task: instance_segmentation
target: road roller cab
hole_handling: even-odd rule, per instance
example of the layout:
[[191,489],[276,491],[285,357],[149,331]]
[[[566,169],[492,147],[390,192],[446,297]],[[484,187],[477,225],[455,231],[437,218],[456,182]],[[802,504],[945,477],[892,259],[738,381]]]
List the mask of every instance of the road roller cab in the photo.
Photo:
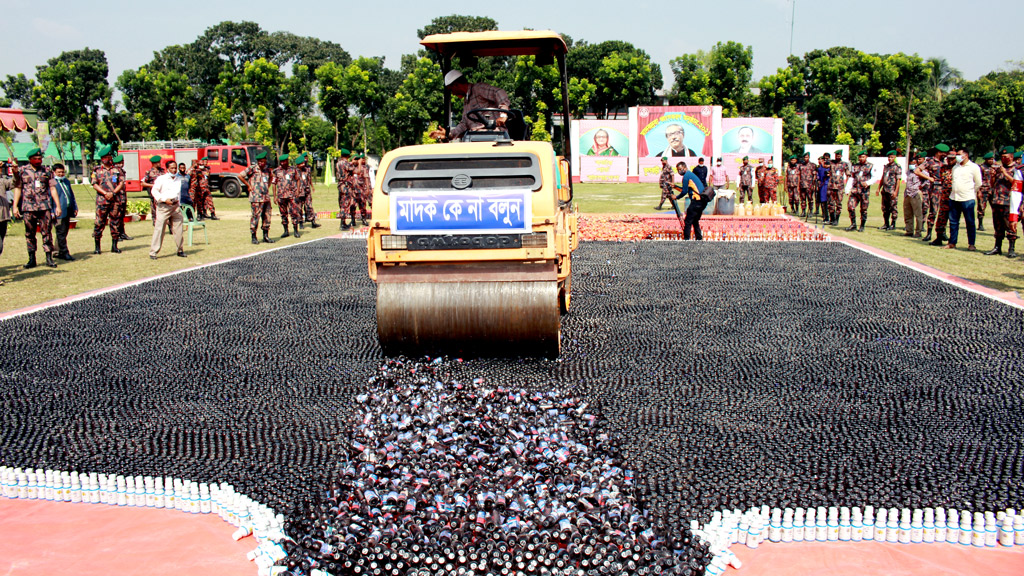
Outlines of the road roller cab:
[[[487,121],[484,131],[458,142],[404,147],[388,152],[381,161],[374,189],[373,218],[368,236],[368,272],[377,284],[377,318],[379,341],[385,353],[522,356],[529,355],[556,356],[560,349],[560,315],[568,311],[571,301],[571,254],[578,243],[569,164],[548,142],[516,141]],[[557,61],[562,81],[563,126],[569,126],[564,41],[554,32],[524,31],[444,34],[427,36],[421,44],[441,54],[443,72],[447,72],[455,55],[462,63],[478,56],[534,54],[540,63]],[[445,101],[449,125],[451,118],[450,94],[446,90]],[[564,151],[570,150],[566,131]]]

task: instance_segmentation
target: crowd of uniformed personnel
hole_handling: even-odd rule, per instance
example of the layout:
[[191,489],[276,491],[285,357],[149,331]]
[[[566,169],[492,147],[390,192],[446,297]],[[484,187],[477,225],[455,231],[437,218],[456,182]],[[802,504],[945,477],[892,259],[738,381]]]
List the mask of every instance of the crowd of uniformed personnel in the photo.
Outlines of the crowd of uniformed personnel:
[[340,229],[345,230],[356,227],[356,213],[358,208],[361,225],[367,225],[368,209],[372,207],[372,183],[366,161],[366,156],[360,153],[352,154],[349,150],[342,148],[338,159],[335,164],[335,172],[338,184],[338,194]]
[[[950,247],[947,229],[950,223],[951,194],[953,190],[953,170],[960,156],[966,165],[970,160],[968,152],[962,148],[954,152],[947,144],[937,144],[924,155],[911,157],[908,174],[897,162],[897,150],[888,151],[888,163],[883,167],[874,194],[881,197],[883,224],[881,230],[896,230],[899,215],[901,182],[906,184],[902,205],[904,210],[904,236],[921,238],[932,245]],[[826,153],[815,163],[806,152],[802,159],[795,155],[790,155],[783,177],[790,214],[802,217],[819,216],[832,226],[840,226],[844,194],[848,193],[845,205],[850,224],[845,231],[865,230],[874,169],[866,151],[859,152],[855,164],[844,161],[842,149],[833,155]],[[1008,257],[1016,257],[1017,222],[1024,219],[1024,202],[1020,201],[1022,174],[1021,153],[1011,146],[1003,146],[998,153],[986,153],[978,167],[981,174],[980,183],[976,188],[975,207],[979,231],[983,231],[986,211],[991,205],[995,244],[989,255],[1002,254],[1003,239],[1009,240]],[[776,181],[756,176],[760,190],[769,189],[774,192]],[[973,232],[974,213],[967,221],[969,232]]]

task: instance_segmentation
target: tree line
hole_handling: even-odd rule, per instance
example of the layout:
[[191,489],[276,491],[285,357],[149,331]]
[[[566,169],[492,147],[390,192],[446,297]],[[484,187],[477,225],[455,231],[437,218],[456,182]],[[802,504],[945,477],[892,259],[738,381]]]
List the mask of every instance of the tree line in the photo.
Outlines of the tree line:
[[[191,44],[167,46],[142,67],[125,71],[110,85],[105,53],[89,48],[66,52],[38,66],[35,78],[11,74],[0,82],[5,95],[0,104],[36,108],[57,142],[78,142],[89,155],[95,142],[185,139],[259,141],[281,152],[346,147],[381,153],[398,146],[417,143],[441,120],[442,78],[437,56],[423,51],[402,56],[398,70],[385,67],[383,57],[353,57],[338,43],[281,32],[267,32],[254,22],[223,22],[208,29]],[[942,59],[903,54],[870,54],[842,46],[789,57],[787,66],[757,81],[752,81],[753,47],[730,41],[670,61],[674,82],[665,97],[674,105],[722,105],[725,117],[770,116],[784,118],[784,148],[789,155],[811,142],[862,145],[875,154],[893,148],[926,147],[938,141],[959,142],[982,153],[1004,143],[1024,143],[1024,67],[1017,63],[968,83]],[[656,92],[662,89],[662,70],[643,50],[625,41],[588,42],[564,36],[568,46],[569,100],[574,118],[590,113],[602,118],[614,117],[632,106],[657,102]],[[550,139],[552,114],[560,108],[561,94],[555,65],[539,66],[533,57],[484,57],[473,63],[470,78],[506,88],[514,108],[522,111],[532,139]],[[498,30],[492,18],[454,15],[436,18],[417,33],[420,38],[439,32]]]

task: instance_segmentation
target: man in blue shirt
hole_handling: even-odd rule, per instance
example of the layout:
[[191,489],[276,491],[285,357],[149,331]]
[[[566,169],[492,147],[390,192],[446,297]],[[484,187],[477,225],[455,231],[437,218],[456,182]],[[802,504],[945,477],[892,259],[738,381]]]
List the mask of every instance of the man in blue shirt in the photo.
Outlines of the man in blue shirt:
[[698,160],[698,165],[693,169],[693,173],[699,178],[704,187],[707,187],[708,168],[704,163],[704,158],[700,157]]
[[831,161],[830,154],[826,151],[819,160],[819,164],[817,169],[820,186],[817,196],[816,208],[815,213],[820,215],[825,219],[827,210],[828,198],[829,181],[831,172]]
[[703,239],[699,221],[711,197],[707,188],[696,175],[688,170],[685,162],[678,162],[675,168],[682,178],[680,185],[676,187],[680,192],[676,198],[677,200],[685,196],[690,198],[690,203],[687,209],[684,224],[684,240],[689,240],[692,227],[694,234],[694,238],[699,241]]

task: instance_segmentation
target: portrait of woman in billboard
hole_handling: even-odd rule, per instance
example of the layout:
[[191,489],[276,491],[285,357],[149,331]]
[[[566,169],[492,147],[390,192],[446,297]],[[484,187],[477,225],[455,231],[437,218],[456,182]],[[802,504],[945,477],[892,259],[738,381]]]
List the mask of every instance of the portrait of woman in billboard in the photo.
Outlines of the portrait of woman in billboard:
[[619,156],[620,154],[610,142],[609,132],[603,128],[595,130],[593,137],[593,144],[585,155],[592,156]]

